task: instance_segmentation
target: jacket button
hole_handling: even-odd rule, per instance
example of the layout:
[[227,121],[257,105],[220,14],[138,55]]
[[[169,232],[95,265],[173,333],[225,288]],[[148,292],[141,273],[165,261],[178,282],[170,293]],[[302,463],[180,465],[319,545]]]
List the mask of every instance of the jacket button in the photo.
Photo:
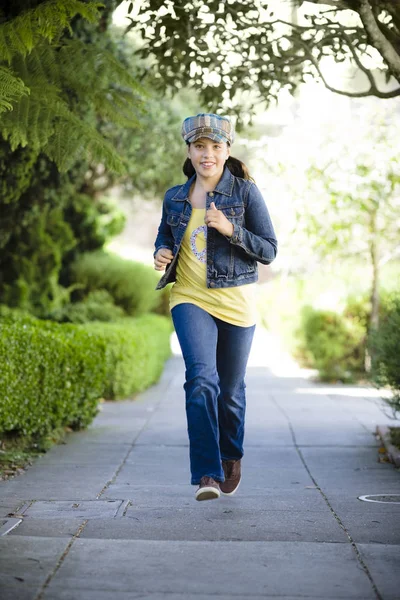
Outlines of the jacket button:
[[216,283],[215,285],[215,282],[211,281],[213,282],[210,282],[210,287],[215,287]]
[[214,193],[212,192],[210,192],[209,195],[209,197],[214,197]]

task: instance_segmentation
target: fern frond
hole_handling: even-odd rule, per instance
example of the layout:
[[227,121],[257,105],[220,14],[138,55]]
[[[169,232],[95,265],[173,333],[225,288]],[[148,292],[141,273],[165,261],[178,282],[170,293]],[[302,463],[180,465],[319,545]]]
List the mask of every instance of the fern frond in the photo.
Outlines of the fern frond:
[[123,160],[110,142],[107,141],[97,130],[86,123],[73,113],[61,103],[58,108],[59,117],[55,126],[54,135],[50,137],[49,141],[43,150],[51,159],[55,161],[60,172],[65,172],[80,158],[84,155],[89,155],[90,159],[96,162],[105,162],[115,173],[123,174],[126,170]]
[[[60,172],[65,172],[77,160],[86,154],[98,162],[106,162],[109,167],[118,173],[123,173],[125,169],[123,161],[114,148],[97,130],[80,119],[78,115],[73,113],[65,102],[56,96],[45,93],[39,102],[37,90],[32,90],[31,96],[18,103],[18,107],[15,112],[15,120],[2,124],[2,137],[9,142],[13,151],[19,146],[28,146],[39,149],[56,162]],[[12,116],[10,112],[7,117]]]
[[[123,160],[111,144],[96,129],[99,116],[102,120],[102,126],[108,123],[129,128],[138,126],[140,117],[145,112],[143,98],[147,93],[123,64],[118,62],[111,53],[97,44],[91,45],[73,38],[55,46],[43,40],[26,56],[19,54],[14,57],[11,65],[14,73],[19,76],[30,93],[16,101],[14,110],[3,114],[0,124],[0,135],[9,142],[13,151],[19,146],[28,146],[46,152],[56,163],[60,171],[64,171],[86,152],[95,161],[106,162],[108,167],[118,173],[125,172]],[[91,125],[88,117],[93,116]],[[80,118],[84,113],[85,119]]]
[[[86,100],[89,104],[94,104],[101,115],[115,116],[117,121],[120,117],[127,126],[136,126],[138,122],[136,116],[143,111],[142,99],[147,96],[147,92],[134,76],[130,73],[128,68],[116,59],[112,53],[105,49],[97,50],[78,40],[69,40],[62,46],[57,54],[57,59],[59,63],[61,81],[68,87],[74,89],[82,101]],[[113,106],[113,112],[109,110]],[[79,71],[79,78],[76,76]]]
[[142,113],[144,109],[143,101],[141,99],[137,99],[134,105],[135,110],[133,110],[133,103],[132,94],[123,90],[116,89],[109,91],[106,97],[104,97],[104,93],[98,95],[95,99],[96,105],[99,105],[98,113],[104,120],[113,122],[116,124],[127,127],[138,127],[140,122],[136,115]]
[[70,22],[72,18],[79,14],[90,22],[95,22],[99,17],[99,10],[104,4],[90,0],[86,2],[78,0],[48,0],[34,8],[27,10],[11,20],[5,22],[0,25],[0,60],[8,61],[9,65],[17,53],[26,57],[43,38],[50,42],[60,35],[65,28],[70,29]]
[[21,99],[23,95],[28,95],[30,91],[21,78],[17,77],[10,68],[6,67],[0,65],[0,113],[13,109],[13,103]]
[[47,70],[53,68],[53,50],[49,53],[44,51],[47,60],[42,61],[43,53],[37,47],[29,56],[28,61],[20,55],[13,60],[13,71],[18,74],[25,83],[30,92],[13,105],[14,110],[3,115],[0,124],[0,132],[4,139],[8,140],[13,150],[20,146],[32,145],[33,148],[38,149],[46,143],[53,130],[54,110],[48,107],[55,106],[61,95],[61,88],[49,81]]

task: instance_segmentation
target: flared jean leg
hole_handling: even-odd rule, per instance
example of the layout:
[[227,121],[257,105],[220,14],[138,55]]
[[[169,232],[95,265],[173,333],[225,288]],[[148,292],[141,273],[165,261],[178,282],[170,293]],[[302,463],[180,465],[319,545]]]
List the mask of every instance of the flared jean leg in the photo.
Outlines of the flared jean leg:
[[222,467],[219,442],[218,403],[219,387],[216,360],[216,352],[218,337],[218,328],[215,319],[205,311],[191,303],[183,303],[174,307],[171,312],[175,328],[185,362],[186,372],[186,380],[184,385],[186,400],[186,411],[190,450],[191,484],[198,484],[203,476],[213,477],[217,481],[224,481],[224,475]]
[[218,399],[218,415],[220,452],[222,459],[240,459],[243,455],[243,445],[245,425],[246,395],[245,374],[254,334],[255,326],[247,327],[239,327],[217,319],[218,332],[217,355],[217,370],[219,377],[220,392]]

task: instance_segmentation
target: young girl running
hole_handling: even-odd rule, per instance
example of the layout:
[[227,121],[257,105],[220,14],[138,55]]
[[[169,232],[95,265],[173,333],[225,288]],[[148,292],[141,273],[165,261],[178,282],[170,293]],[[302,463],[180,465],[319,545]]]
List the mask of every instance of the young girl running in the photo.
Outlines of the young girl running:
[[257,280],[257,261],[268,265],[277,255],[277,242],[265,201],[243,163],[229,155],[234,138],[234,128],[230,118],[204,113],[185,119],[182,126],[182,136],[187,145],[188,157],[183,168],[187,183],[170,188],[165,194],[161,221],[155,243],[154,263],[156,271],[166,270],[156,289],[173,282],[170,301],[171,314],[186,366],[185,382],[186,410],[190,450],[191,484],[199,486],[195,496],[198,501],[235,493],[241,480],[246,399],[245,392],[245,373],[255,328],[256,317],[254,287]]

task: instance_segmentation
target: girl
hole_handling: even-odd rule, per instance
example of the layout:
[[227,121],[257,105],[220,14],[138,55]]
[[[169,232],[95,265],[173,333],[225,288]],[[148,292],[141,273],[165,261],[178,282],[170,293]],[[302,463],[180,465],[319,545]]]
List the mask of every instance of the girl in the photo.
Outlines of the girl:
[[217,499],[221,494],[232,495],[237,489],[241,479],[246,398],[244,378],[256,322],[254,288],[257,278],[257,261],[267,265],[276,257],[277,243],[267,208],[260,192],[251,178],[244,164],[229,155],[234,138],[234,127],[229,118],[203,113],[185,119],[182,126],[182,136],[187,145],[188,158],[182,168],[189,181],[169,189],[165,194],[161,221],[155,243],[154,264],[156,270],[166,270],[156,289],[160,289],[172,281],[170,304],[173,321],[186,366],[185,394],[190,452],[191,484],[199,485],[195,496],[197,500]]

